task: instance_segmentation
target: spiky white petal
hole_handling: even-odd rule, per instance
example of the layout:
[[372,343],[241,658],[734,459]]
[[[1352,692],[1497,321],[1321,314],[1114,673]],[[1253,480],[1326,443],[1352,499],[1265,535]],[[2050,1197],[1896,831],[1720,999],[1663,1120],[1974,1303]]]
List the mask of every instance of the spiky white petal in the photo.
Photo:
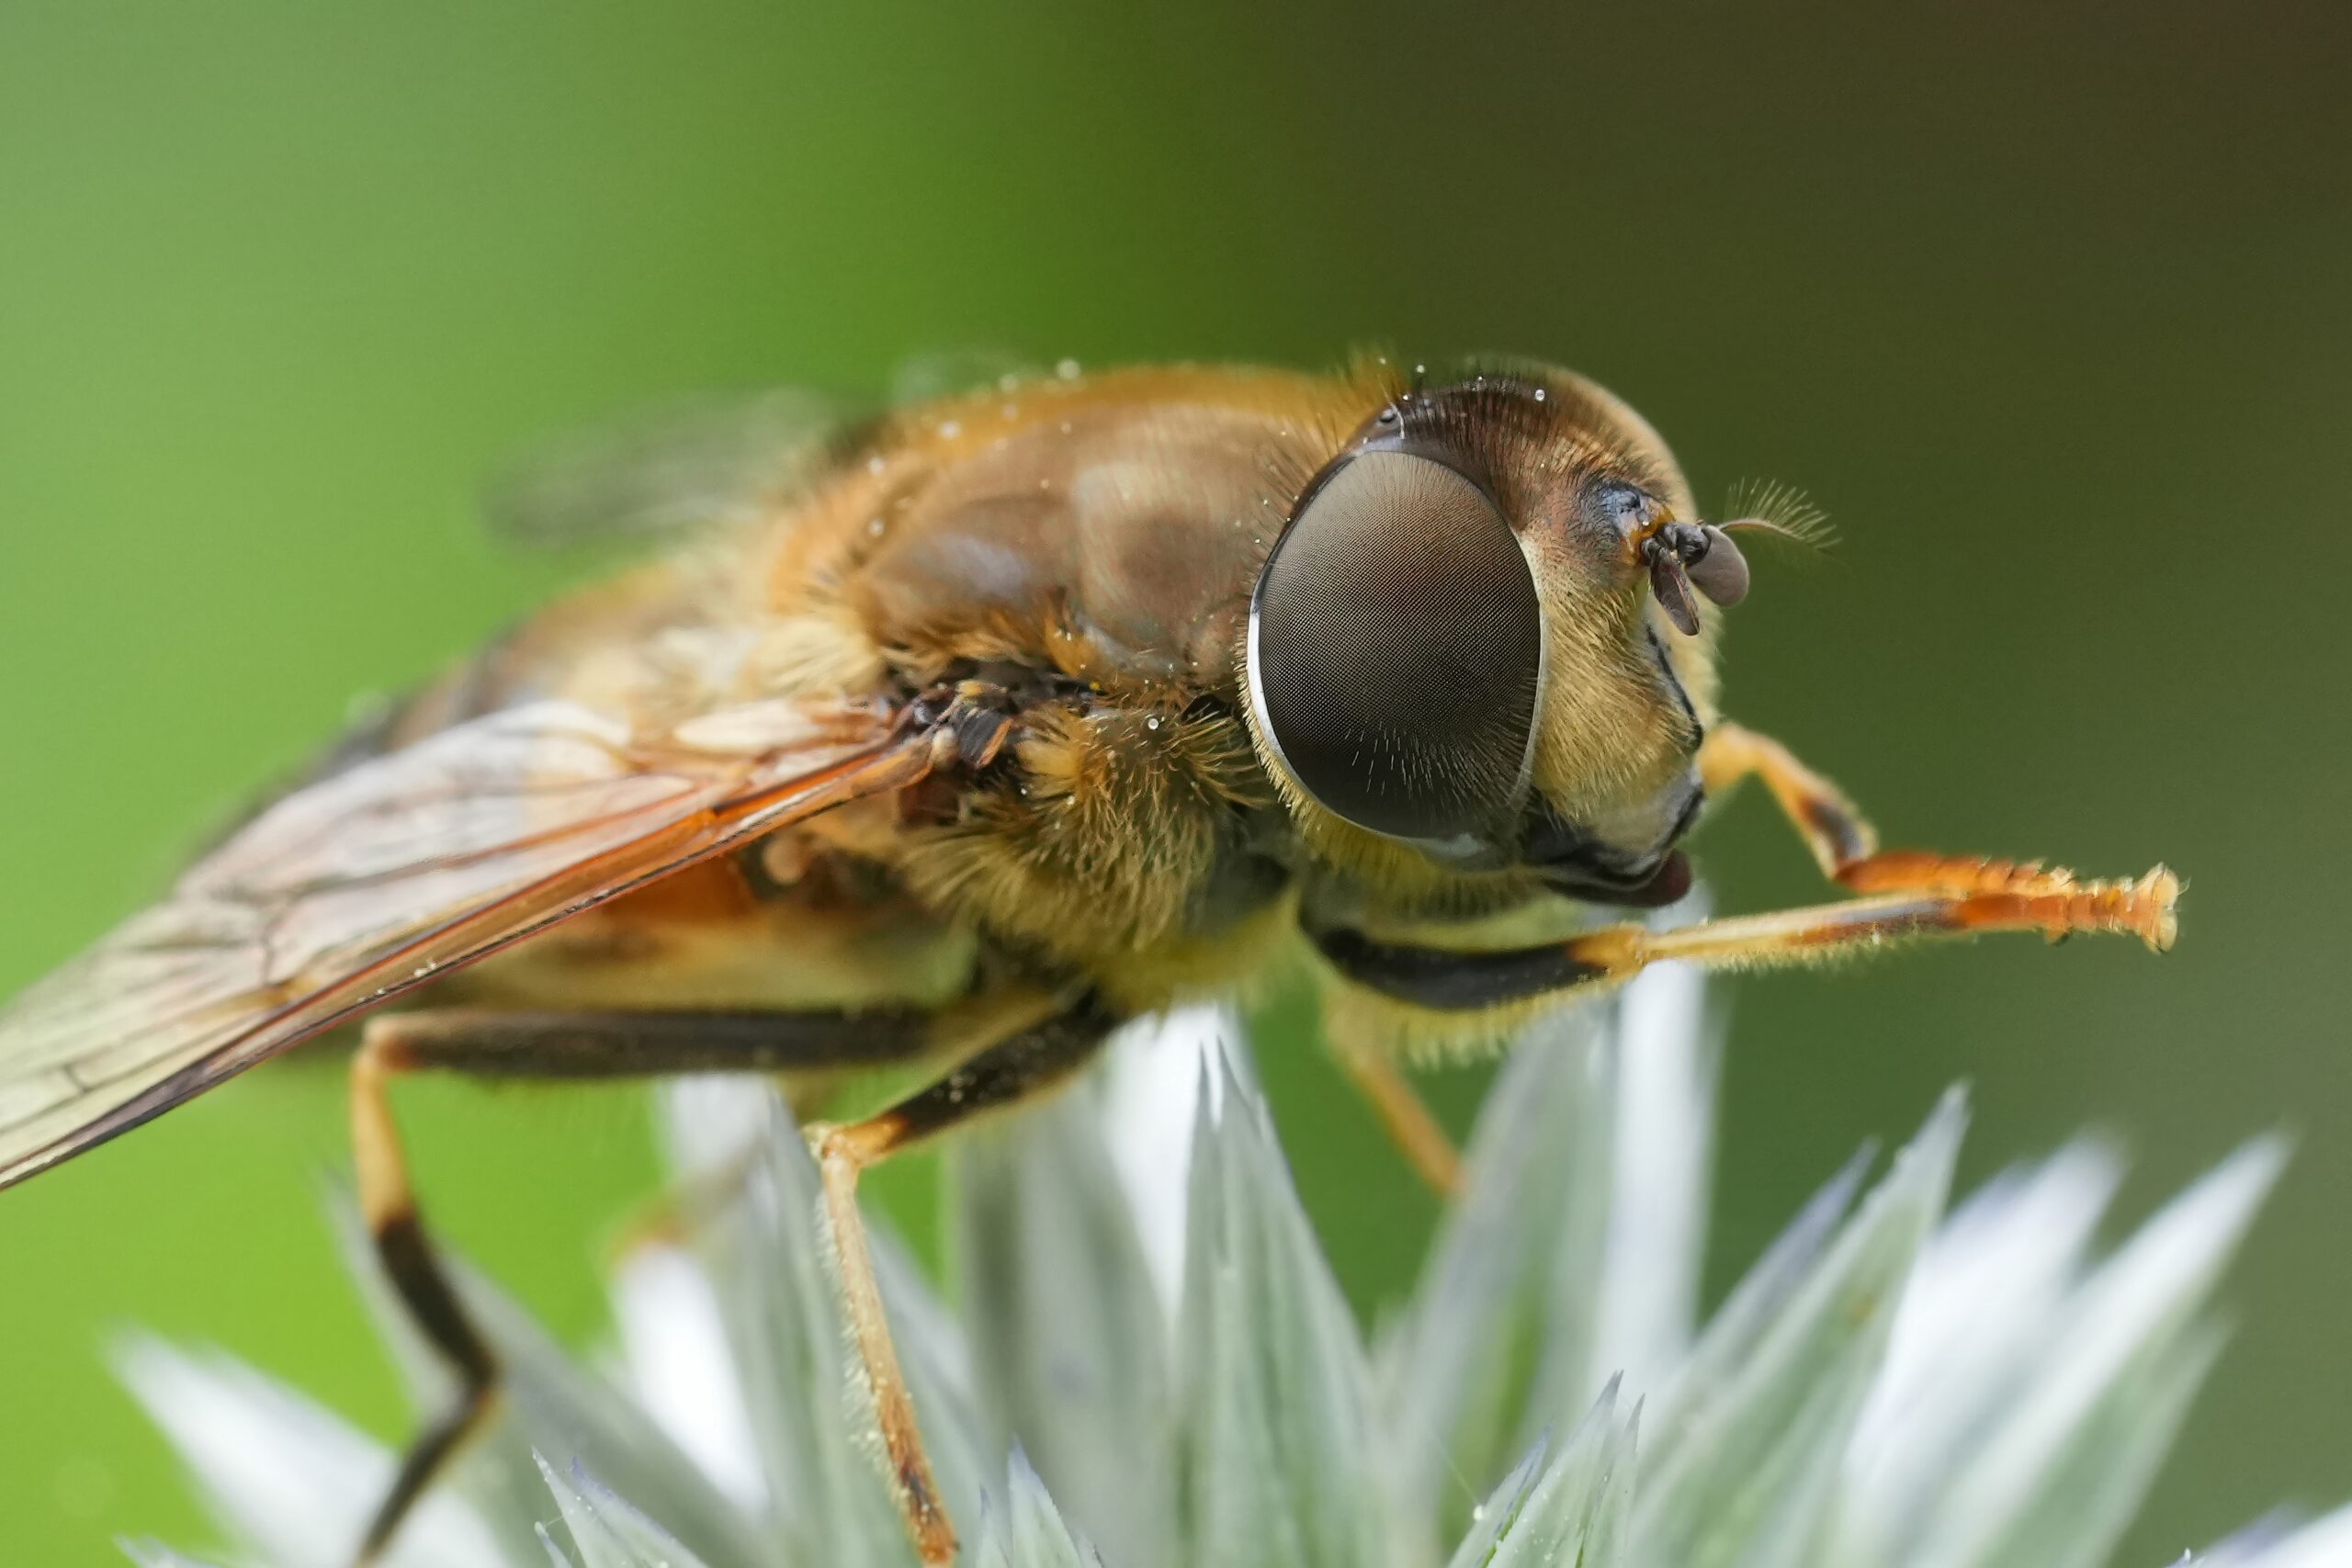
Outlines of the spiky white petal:
[[[395,1459],[389,1451],[314,1403],[223,1354],[185,1351],[145,1335],[131,1335],[115,1348],[116,1370],[188,1463],[221,1527],[244,1544],[244,1556],[282,1568],[345,1568],[358,1544],[359,1530],[392,1478]],[[457,1495],[442,1492],[422,1502],[385,1568],[500,1568],[505,1560],[479,1517]]]
[[1282,1160],[1269,1115],[1223,1066],[1224,1113],[1197,1116],[1191,1169],[1185,1281],[1176,1359],[1180,1561],[1234,1568],[1388,1568],[1396,1545],[1374,1439],[1370,1375],[1352,1317],[1321,1256]]
[[1113,1042],[1100,1079],[1104,1142],[1130,1206],[1133,1227],[1171,1322],[1182,1294],[1186,1229],[1185,1210],[1196,1111],[1204,1081],[1210,1113],[1219,1114],[1225,1077],[1214,1068],[1220,1060],[1232,1064],[1235,1076],[1249,1082],[1247,1035],[1238,1014],[1228,1005],[1201,1002],[1128,1025]]
[[[1468,1192],[1448,1215],[1418,1287],[1367,1351],[1298,1204],[1229,1010],[1199,1008],[1129,1031],[1104,1077],[1014,1124],[978,1130],[953,1158],[954,1312],[887,1233],[875,1237],[881,1283],[941,1483],[981,1568],[2093,1568],[2137,1504],[2221,1342],[2211,1303],[2222,1269],[2283,1157],[2275,1142],[2250,1144],[2100,1261],[2092,1236],[2119,1174],[2114,1156],[2086,1143],[2006,1176],[1941,1219],[1963,1113],[1951,1096],[1872,1187],[1867,1151],[1827,1185],[1695,1333],[1716,1048],[1697,976],[1665,968],[1612,1003],[1542,1021],[1501,1069],[1470,1145]],[[674,1169],[704,1221],[686,1242],[639,1248],[616,1272],[611,1377],[565,1357],[499,1292],[468,1273],[459,1284],[508,1371],[511,1416],[410,1521],[392,1562],[424,1568],[906,1568],[912,1561],[878,1469],[831,1292],[815,1169],[780,1100],[758,1082],[701,1082],[664,1095]],[[122,1370],[190,1462],[246,1568],[341,1564],[391,1464],[385,1450],[298,1396],[224,1359],[130,1340]],[[2217,1547],[2212,1568],[2352,1568],[2352,1511]],[[447,1382],[387,1302],[346,1205],[345,1236],[423,1407],[446,1397]],[[151,1568],[190,1568],[161,1547],[130,1546]]]
[[978,1568],[1102,1568],[1102,1560],[1091,1545],[1064,1521],[1051,1496],[1017,1447],[1009,1461],[1009,1475],[1004,1503],[987,1511],[975,1557]]
[[707,1274],[680,1247],[650,1244],[633,1248],[616,1269],[611,1286],[614,1317],[629,1388],[649,1416],[740,1508],[756,1514],[768,1505],[766,1479],[761,1471],[740,1374],[727,1346],[720,1304]]

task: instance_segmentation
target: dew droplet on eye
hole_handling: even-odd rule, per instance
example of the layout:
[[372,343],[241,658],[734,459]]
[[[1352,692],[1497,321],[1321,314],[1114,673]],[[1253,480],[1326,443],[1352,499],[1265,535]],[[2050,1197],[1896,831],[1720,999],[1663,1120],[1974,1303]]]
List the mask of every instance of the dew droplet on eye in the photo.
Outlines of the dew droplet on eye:
[[1537,388],[1532,394],[1535,401],[1542,402],[1546,400],[1546,389]]
[[1161,720],[1158,716],[1153,716],[1147,718],[1147,729],[1156,731],[1160,728]]

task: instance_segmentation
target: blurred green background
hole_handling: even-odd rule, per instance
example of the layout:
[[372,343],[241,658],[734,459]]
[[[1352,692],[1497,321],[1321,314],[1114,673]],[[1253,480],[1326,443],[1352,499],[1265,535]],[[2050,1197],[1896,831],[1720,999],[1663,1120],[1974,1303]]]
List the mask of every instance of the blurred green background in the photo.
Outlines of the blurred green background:
[[[2346,706],[2352,622],[2328,596],[2352,580],[2344,464],[2352,422],[2352,42],[2341,6],[1656,8],[849,7],[773,5],[7,4],[0,36],[0,991],[31,979],[127,911],[243,791],[336,727],[353,694],[410,682],[546,592],[557,569],[503,555],[477,535],[468,498],[485,467],[545,432],[678,390],[786,380],[875,389],[909,355],[976,344],[1095,363],[1189,355],[1323,363],[1375,338],[1430,357],[1501,350],[1568,361],[1623,390],[1673,439],[1707,495],[1755,475],[1808,486],[1845,535],[1818,570],[1768,564],[1733,630],[1729,702],[1847,784],[1898,841],[2052,857],[2109,874],[2167,859],[2193,879],[2182,945],[2162,963],[2126,944],[2002,942],[1736,987],[1714,1280],[1725,1280],[1860,1138],[1908,1131],[1949,1079],[1976,1085],[1970,1177],[2098,1123],[2135,1152],[2134,1214],[2252,1132],[2284,1123],[2301,1148],[2230,1291],[2241,1330],[2122,1561],[2159,1562],[2278,1502],[2351,1495],[2352,1056],[2345,1049]],[[337,1075],[326,1060],[269,1070],[0,1201],[0,1562],[111,1562],[114,1532],[204,1537],[169,1461],[101,1364],[103,1337],[131,1322],[229,1346],[390,1432],[400,1413],[313,1201],[344,1155]],[[408,1103],[428,1201],[445,1229],[570,1334],[595,1328],[597,1241],[651,1170],[634,1097],[420,1087]],[[1309,1192],[1361,1302],[1401,1280],[1430,1208],[1312,1052],[1267,1063]],[[1744,908],[1816,897],[1809,865],[1758,800],[1742,799],[1700,841],[1722,901]]]

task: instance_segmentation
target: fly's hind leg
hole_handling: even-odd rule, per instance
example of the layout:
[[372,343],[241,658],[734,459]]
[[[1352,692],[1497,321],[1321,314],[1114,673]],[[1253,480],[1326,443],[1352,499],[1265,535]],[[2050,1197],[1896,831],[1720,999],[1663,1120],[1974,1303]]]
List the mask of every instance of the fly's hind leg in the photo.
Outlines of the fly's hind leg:
[[1091,998],[976,1054],[934,1083],[874,1116],[844,1125],[813,1125],[807,1131],[822,1176],[823,1198],[842,1299],[858,1361],[860,1376],[880,1433],[891,1483],[922,1562],[935,1568],[955,1560],[956,1537],[941,1500],[890,1335],[855,1194],[861,1173],[928,1139],[982,1115],[1032,1099],[1062,1083],[1092,1057],[1118,1021]]
[[458,1444],[485,1422],[492,1408],[498,1376],[496,1359],[460,1303],[423,1228],[389,1102],[389,1081],[403,1065],[398,1047],[371,1028],[351,1062],[349,1082],[353,1143],[361,1213],[385,1274],[412,1320],[458,1381],[450,1406],[416,1434],[362,1539],[356,1560],[365,1565],[379,1556],[424,1488]]
[[1698,756],[1702,784],[1713,795],[1751,775],[1760,780],[1806,844],[1826,877],[1858,894],[1913,894],[1952,899],[1989,897],[2042,899],[2124,896],[2145,918],[2132,929],[2153,950],[2169,949],[2177,931],[2172,907],[2181,887],[2177,877],[2160,864],[2135,882],[2087,881],[2065,869],[1986,857],[1947,855],[1929,852],[1879,849],[1872,828],[1835,785],[1803,763],[1781,742],[1736,724],[1721,723],[1710,731]]
[[350,1069],[350,1108],[360,1208],[387,1276],[406,1311],[458,1382],[455,1399],[413,1441],[357,1551],[362,1565],[379,1558],[415,1501],[457,1448],[484,1424],[494,1406],[499,1373],[496,1357],[466,1312],[423,1224],[390,1103],[390,1085],[403,1073],[444,1069],[482,1077],[594,1080],[709,1072],[769,1072],[879,1065],[956,1052],[973,1029],[1001,1034],[1052,1011],[1053,999],[1026,991],[992,994],[937,1013],[889,1009],[854,1013],[663,1012],[574,1014],[450,1010],[378,1015],[369,1021]]

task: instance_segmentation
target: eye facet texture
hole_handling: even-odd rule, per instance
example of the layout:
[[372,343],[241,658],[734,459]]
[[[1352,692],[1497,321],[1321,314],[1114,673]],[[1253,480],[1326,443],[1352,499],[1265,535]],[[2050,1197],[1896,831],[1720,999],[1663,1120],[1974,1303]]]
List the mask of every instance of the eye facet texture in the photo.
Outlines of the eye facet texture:
[[1419,840],[1449,840],[1478,833],[1511,805],[1522,783],[1535,716],[1543,649],[1542,612],[1532,573],[1513,531],[1481,488],[1447,464],[1415,453],[1377,449],[1351,457],[1324,480],[1275,547],[1260,581],[1252,625],[1252,692],[1263,728],[1295,780],[1326,808],[1374,832]]

